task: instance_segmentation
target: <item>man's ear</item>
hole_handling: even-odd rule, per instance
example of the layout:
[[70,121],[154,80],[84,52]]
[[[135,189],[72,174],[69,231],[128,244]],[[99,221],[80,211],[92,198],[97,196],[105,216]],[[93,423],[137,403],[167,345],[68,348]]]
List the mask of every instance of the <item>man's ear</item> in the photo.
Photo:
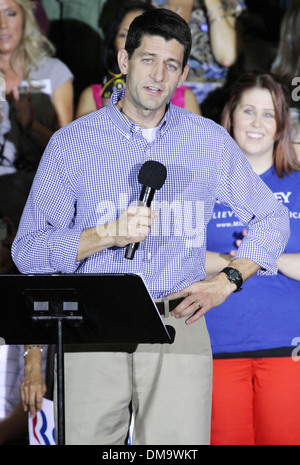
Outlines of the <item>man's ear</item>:
[[179,89],[186,79],[188,75],[189,69],[189,65],[186,65],[179,79],[179,81],[177,86]]
[[122,74],[126,75],[128,71],[128,54],[126,50],[124,49],[120,49],[118,53],[117,58],[120,70],[122,73]]

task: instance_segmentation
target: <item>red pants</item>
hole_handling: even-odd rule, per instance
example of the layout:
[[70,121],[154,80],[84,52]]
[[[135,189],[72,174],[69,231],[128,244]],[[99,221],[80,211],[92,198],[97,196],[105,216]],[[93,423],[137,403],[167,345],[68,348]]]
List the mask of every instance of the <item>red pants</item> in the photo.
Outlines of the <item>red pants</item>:
[[211,445],[300,445],[300,361],[294,361],[291,356],[281,358],[261,358],[253,359],[249,358],[214,360],[213,371],[213,391]]

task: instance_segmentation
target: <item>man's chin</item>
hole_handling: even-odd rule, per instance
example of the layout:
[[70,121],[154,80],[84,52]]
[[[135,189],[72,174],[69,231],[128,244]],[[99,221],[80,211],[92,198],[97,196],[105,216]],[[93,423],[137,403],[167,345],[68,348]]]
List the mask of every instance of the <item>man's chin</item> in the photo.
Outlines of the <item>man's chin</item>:
[[171,98],[165,99],[166,98],[163,98],[154,100],[148,101],[150,100],[148,100],[144,102],[144,109],[149,111],[153,111],[160,110],[166,106],[170,99]]

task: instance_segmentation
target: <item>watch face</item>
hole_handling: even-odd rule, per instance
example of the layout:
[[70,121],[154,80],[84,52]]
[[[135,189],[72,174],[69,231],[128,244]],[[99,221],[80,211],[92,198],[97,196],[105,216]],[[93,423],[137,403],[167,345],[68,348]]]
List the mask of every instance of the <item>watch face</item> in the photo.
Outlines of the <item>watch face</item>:
[[236,281],[236,280],[240,280],[240,275],[239,271],[235,270],[230,270],[229,276]]
[[243,280],[240,272],[233,268],[227,267],[222,270],[225,274],[226,274],[229,281],[233,283],[237,286],[237,290],[233,292],[237,292],[241,287],[243,283]]

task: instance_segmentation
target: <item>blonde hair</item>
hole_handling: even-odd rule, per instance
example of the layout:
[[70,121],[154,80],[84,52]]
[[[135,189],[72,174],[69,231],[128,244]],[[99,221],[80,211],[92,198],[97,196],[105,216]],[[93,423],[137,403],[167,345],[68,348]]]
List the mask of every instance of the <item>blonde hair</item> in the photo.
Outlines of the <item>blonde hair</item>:
[[23,68],[23,78],[29,82],[29,75],[31,67],[33,66],[37,67],[38,63],[45,58],[54,55],[55,51],[55,47],[54,46],[41,31],[34,15],[35,4],[30,0],[14,0],[17,5],[22,9],[23,17],[23,35],[19,44],[12,57],[12,67],[16,73],[17,64],[21,64]]

